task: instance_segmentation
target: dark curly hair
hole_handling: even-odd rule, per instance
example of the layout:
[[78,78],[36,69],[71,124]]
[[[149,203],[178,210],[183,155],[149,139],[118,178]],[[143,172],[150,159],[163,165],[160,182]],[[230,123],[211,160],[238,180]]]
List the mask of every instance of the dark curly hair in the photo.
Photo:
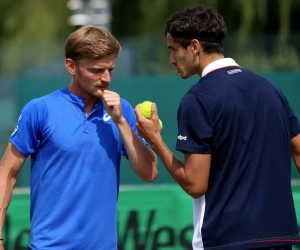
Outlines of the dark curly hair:
[[175,41],[185,48],[187,48],[190,44],[192,39],[197,39],[201,44],[203,48],[203,52],[207,54],[216,53],[222,53],[222,39],[226,36],[227,30],[226,25],[223,18],[215,9],[211,8],[204,7],[203,5],[198,5],[192,8],[187,8],[182,11],[177,12],[165,21],[165,29],[164,33],[166,37],[168,32],[173,37]]

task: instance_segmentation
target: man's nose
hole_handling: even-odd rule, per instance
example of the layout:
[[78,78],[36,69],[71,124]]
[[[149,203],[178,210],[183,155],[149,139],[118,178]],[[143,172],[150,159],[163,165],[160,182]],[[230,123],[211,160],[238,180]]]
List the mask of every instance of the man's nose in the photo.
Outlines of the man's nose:
[[101,80],[106,82],[110,82],[111,80],[111,75],[109,70],[107,70],[109,69],[105,70],[103,74],[101,76]]
[[173,65],[174,63],[175,65],[176,60],[175,59],[171,54],[169,58],[169,63]]

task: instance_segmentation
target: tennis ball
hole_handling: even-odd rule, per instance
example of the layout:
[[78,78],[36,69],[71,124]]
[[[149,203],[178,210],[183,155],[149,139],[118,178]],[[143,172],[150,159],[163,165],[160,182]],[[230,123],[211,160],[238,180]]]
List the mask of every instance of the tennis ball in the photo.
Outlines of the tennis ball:
[[139,108],[141,113],[145,118],[150,119],[152,118],[152,102],[150,101],[145,101],[142,103],[141,104]]
[[163,128],[163,124],[161,120],[159,118],[159,121],[161,129]]
[[[141,113],[145,118],[150,119],[152,118],[152,102],[150,101],[145,101],[141,103],[139,109]],[[162,128],[163,126],[162,122],[159,118],[160,127]]]

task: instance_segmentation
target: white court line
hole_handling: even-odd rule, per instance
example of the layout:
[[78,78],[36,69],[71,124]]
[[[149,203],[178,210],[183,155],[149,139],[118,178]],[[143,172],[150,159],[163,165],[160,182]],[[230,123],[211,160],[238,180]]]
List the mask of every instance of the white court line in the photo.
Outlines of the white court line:
[[[141,190],[145,190],[149,189],[154,190],[162,189],[166,190],[171,189],[180,189],[180,187],[178,185],[174,184],[141,184],[139,185],[120,185],[120,191],[126,191]],[[13,194],[29,194],[30,192],[30,188],[26,187],[27,188],[20,188],[18,187],[14,189]],[[300,186],[300,180],[291,180],[291,185],[294,186]]]
[[[120,185],[120,191],[124,191],[141,190],[146,190],[150,189],[153,190],[162,189],[166,190],[171,189],[180,189],[180,187],[175,184],[142,184],[138,185]],[[13,189],[13,194],[28,194],[30,193],[30,189],[29,187],[23,188],[17,187]]]

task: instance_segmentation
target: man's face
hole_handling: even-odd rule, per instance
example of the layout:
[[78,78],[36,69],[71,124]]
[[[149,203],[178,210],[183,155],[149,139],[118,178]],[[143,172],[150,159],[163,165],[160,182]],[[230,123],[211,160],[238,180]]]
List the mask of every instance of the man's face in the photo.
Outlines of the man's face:
[[177,71],[181,76],[184,80],[195,74],[197,71],[195,55],[192,52],[192,47],[191,45],[186,48],[182,47],[179,43],[175,42],[174,38],[168,32],[167,36],[167,40],[168,48],[169,48],[171,52],[169,60],[170,64],[172,64]]
[[82,59],[75,63],[75,76],[74,74],[75,83],[80,90],[86,95],[94,97],[98,97],[97,92],[99,90],[103,91],[109,88],[113,73],[113,70],[115,66],[114,59],[116,58],[112,55],[101,59],[93,59],[95,60],[87,59]]

